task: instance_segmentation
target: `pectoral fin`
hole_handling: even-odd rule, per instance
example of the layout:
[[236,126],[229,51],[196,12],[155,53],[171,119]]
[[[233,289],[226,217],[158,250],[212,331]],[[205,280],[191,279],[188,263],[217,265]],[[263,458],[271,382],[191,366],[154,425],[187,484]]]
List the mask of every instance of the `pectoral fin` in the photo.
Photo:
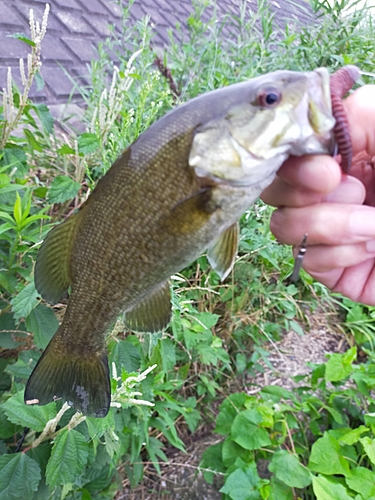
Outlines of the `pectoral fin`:
[[71,283],[70,268],[71,253],[76,234],[82,217],[83,211],[81,211],[76,214],[71,216],[61,224],[53,228],[48,234],[38,252],[36,261],[34,277],[36,288],[43,298],[51,304],[55,304],[63,297]]
[[208,250],[207,255],[209,262],[218,274],[222,281],[228,276],[234,264],[237,253],[239,237],[239,224],[235,223],[220,234],[219,238],[215,242]]
[[125,325],[131,330],[138,332],[156,332],[162,330],[169,324],[171,317],[171,305],[170,288],[168,282],[163,282],[158,288],[148,295],[132,309],[125,314]]

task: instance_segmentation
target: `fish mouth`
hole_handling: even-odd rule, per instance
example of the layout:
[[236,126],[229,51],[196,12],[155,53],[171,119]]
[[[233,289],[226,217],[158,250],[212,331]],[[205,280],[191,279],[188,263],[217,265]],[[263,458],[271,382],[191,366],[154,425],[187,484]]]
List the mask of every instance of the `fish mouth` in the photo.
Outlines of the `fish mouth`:
[[335,141],[333,133],[333,129],[336,121],[332,113],[332,109],[330,89],[330,76],[326,68],[318,68],[313,72],[307,95],[308,97],[308,111],[307,115],[309,124],[314,133],[311,136],[307,144],[305,144],[305,153],[309,153],[309,148],[313,154],[333,154],[335,147]]

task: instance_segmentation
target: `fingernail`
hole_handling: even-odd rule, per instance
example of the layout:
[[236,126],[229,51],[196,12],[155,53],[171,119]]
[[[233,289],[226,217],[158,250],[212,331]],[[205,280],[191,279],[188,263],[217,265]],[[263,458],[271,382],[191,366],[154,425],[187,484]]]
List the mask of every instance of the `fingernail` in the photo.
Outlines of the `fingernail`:
[[352,234],[358,236],[370,237],[373,236],[375,237],[375,209],[371,208],[363,207],[362,209],[354,211],[349,218],[349,227]]
[[365,196],[365,189],[362,183],[356,179],[352,177],[347,177],[345,176],[340,183],[336,189],[325,196],[324,201],[333,203],[358,204],[362,204],[364,200]]
[[366,242],[366,248],[367,252],[371,253],[375,253],[375,240],[371,240]]

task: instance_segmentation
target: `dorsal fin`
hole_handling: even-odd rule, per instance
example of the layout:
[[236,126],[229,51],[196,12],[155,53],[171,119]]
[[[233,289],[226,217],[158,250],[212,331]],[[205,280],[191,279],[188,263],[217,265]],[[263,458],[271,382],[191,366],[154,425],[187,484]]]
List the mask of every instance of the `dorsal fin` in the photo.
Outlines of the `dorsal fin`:
[[71,254],[77,230],[83,215],[83,211],[82,210],[71,216],[61,224],[53,228],[47,235],[39,250],[36,261],[34,278],[36,288],[43,298],[49,303],[54,304],[58,302],[66,293],[71,282],[70,267]]
[[208,250],[207,255],[209,261],[211,265],[219,275],[222,281],[228,276],[234,264],[237,253],[239,237],[239,225],[237,221],[220,234],[219,238],[214,243]]
[[145,297],[132,309],[125,313],[125,324],[130,330],[138,332],[155,332],[163,330],[169,323],[171,318],[171,303],[169,282],[167,281],[162,283],[151,293]]

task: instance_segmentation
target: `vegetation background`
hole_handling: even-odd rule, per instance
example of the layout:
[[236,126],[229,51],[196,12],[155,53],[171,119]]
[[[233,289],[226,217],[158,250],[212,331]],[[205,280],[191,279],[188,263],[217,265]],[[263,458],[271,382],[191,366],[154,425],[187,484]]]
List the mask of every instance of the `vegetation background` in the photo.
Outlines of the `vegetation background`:
[[[355,2],[310,0],[319,22],[309,27],[276,35],[266,1],[258,0],[258,14],[246,18],[246,2],[241,3],[240,16],[228,15],[226,22],[238,26],[237,39],[221,40],[222,26],[214,19],[201,21],[207,4],[199,1],[187,21],[189,36],[177,41],[171,34],[170,47],[161,55],[151,49],[152,31],[146,18],[133,27],[127,22],[130,5],[123,10],[123,36],[114,35],[98,46],[98,59],[90,65],[90,86],[79,88],[86,103],[83,134],[54,121],[47,106],[30,102],[27,94],[33,79],[44,86],[38,70],[47,18],[39,25],[31,23],[31,34],[13,35],[30,47],[30,58],[20,69],[24,88],[17,88],[10,75],[0,111],[0,484],[0,499],[36,499],[159,498],[179,498],[157,475],[176,449],[184,452],[186,443],[211,430],[218,435],[215,444],[204,451],[198,470],[228,500],[272,499],[365,500],[375,499],[375,399],[374,310],[330,294],[303,272],[298,286],[284,284],[294,265],[290,250],[277,244],[267,227],[271,209],[259,202],[242,217],[239,256],[231,277],[221,284],[203,256],[173,279],[173,317],[170,327],[162,334],[137,336],[125,331],[120,317],[107,340],[111,369],[113,406],[105,419],[86,418],[64,404],[26,407],[23,402],[24,385],[42,351],[56,330],[64,310],[64,302],[52,308],[41,300],[33,284],[33,268],[38,247],[49,229],[79,207],[122,150],[146,128],[175,105],[204,92],[281,68],[305,71],[324,66],[333,70],[345,64],[357,64],[363,71],[374,72],[375,36],[372,19],[366,7],[356,11]],[[295,378],[296,388],[251,385],[248,376],[271,366],[266,344],[277,342],[288,331],[308,336],[309,321],[318,310],[333,314],[350,348],[344,353],[331,354],[325,363],[310,365],[308,373]],[[120,63],[113,66],[113,53]]]

